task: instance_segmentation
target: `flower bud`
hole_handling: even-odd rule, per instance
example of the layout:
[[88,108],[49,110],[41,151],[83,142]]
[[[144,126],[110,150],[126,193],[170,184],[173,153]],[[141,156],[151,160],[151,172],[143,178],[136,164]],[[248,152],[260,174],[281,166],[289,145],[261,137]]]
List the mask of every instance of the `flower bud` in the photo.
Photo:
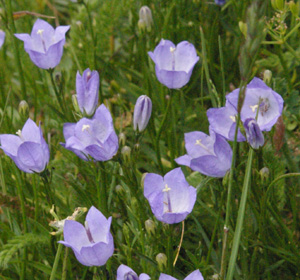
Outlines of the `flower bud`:
[[265,70],[264,73],[263,81],[269,86],[271,82],[272,76],[272,72],[269,70]]
[[28,119],[29,115],[29,108],[28,103],[24,100],[22,100],[19,104],[18,109],[19,115],[20,113],[21,118]]
[[149,33],[151,30],[151,28],[153,24],[153,21],[151,9],[147,6],[142,6],[139,12],[139,19],[138,26],[140,30],[144,31],[146,29]]
[[267,167],[263,167],[259,172],[259,176],[260,174],[261,179],[263,182],[269,178],[269,169]]
[[77,95],[75,94],[73,94],[72,97],[72,101],[75,112],[78,113],[80,112],[80,110],[77,99]]
[[165,267],[166,269],[167,265],[167,257],[164,253],[160,253],[156,256],[156,260],[158,264],[160,272],[161,271],[163,271]]
[[249,118],[245,120],[244,125],[245,130],[247,139],[248,142],[253,149],[257,149],[262,146],[263,146],[264,142],[264,137],[262,132],[255,119],[251,118]]
[[82,77],[79,72],[80,71],[77,72],[76,79],[76,89],[78,105],[81,112],[90,116],[94,113],[96,109],[98,104],[99,88],[99,75],[97,71],[92,71],[88,68],[83,72]]
[[242,33],[246,38],[247,36],[247,24],[241,21],[239,21],[239,28]]
[[123,132],[119,134],[119,145],[123,145],[124,146],[126,142],[126,137],[125,132],[124,134]]
[[150,219],[149,219],[145,221],[145,228],[147,232],[149,235],[153,234],[154,236],[155,232],[156,226],[154,221]]
[[121,153],[125,162],[129,163],[131,158],[131,148],[129,146],[125,146],[121,149]]
[[137,128],[139,132],[142,132],[146,127],[149,121],[151,115],[152,109],[152,103],[151,99],[147,96],[145,95],[141,95],[137,100],[134,110],[133,123],[134,129],[136,132]]
[[298,18],[299,12],[299,6],[298,2],[297,4],[293,1],[291,1],[288,3],[289,5],[290,10],[294,17]]

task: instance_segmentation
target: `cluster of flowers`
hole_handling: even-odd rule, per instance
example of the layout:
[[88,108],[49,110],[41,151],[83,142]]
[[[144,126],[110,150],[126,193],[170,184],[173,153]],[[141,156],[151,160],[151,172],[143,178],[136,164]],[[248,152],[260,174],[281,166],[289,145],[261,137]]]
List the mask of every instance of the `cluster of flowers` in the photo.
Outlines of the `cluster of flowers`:
[[[110,160],[118,151],[118,138],[114,129],[111,114],[103,104],[98,107],[99,73],[86,68],[82,75],[78,72],[76,78],[76,104],[83,115],[89,117],[83,117],[76,123],[65,123],[63,129],[65,141],[61,145],[74,153],[83,160],[104,161]],[[239,95],[239,88],[226,96],[226,107],[208,109],[207,114],[210,125],[209,130],[209,135],[199,131],[190,132],[185,134],[185,143],[187,154],[176,159],[176,162],[208,176],[217,177],[223,177],[231,166],[232,150],[227,140],[233,141],[236,128],[237,107]],[[151,173],[146,174],[144,181],[144,194],[149,202],[153,213],[158,220],[170,224],[182,222],[192,210],[195,203],[197,194],[196,189],[188,184],[180,167],[169,171],[164,177],[157,174]],[[111,218],[106,219],[100,211],[93,207],[87,213],[85,227],[73,220],[66,220],[64,226],[64,239],[61,243],[73,249],[75,255],[79,262],[86,266],[103,265],[113,253],[114,247],[113,238],[110,232]],[[254,149],[264,145],[264,139],[262,131],[269,131],[282,113],[283,101],[281,97],[258,78],[254,78],[248,85],[246,89],[244,102],[241,112],[241,117],[246,137],[238,130],[237,141],[243,141],[247,140]],[[49,148],[42,135],[42,130],[29,118],[23,128],[14,135],[6,134],[0,135],[1,148],[8,156],[12,158],[20,170],[30,173],[43,171],[50,160]],[[170,41],[162,39],[158,46],[149,55],[155,64],[156,75],[159,81],[170,89],[178,89],[187,84],[191,76],[193,69],[199,59],[194,46],[185,40],[176,46]],[[60,61],[65,41],[65,34],[70,26],[62,26],[55,29],[44,20],[36,20],[30,37],[27,33],[14,35],[24,41],[24,46],[33,62],[39,67],[45,69],[54,68]],[[148,96],[140,96],[137,101],[134,112],[134,129],[140,132],[145,129],[151,115],[152,103]],[[142,274],[138,277],[134,271],[125,265],[121,265],[118,270],[118,279],[150,279],[148,275]],[[202,279],[201,272],[197,270],[184,279]],[[176,279],[162,273],[159,280]]]

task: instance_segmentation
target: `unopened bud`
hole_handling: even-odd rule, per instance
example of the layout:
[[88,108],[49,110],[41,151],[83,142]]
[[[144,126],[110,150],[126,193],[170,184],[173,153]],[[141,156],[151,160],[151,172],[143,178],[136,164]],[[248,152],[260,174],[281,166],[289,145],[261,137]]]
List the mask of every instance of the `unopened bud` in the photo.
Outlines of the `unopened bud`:
[[289,5],[290,10],[294,17],[298,18],[299,12],[299,6],[298,2],[297,4],[293,1],[291,1],[288,3]]
[[154,236],[155,232],[156,226],[154,221],[150,219],[149,219],[145,221],[145,228],[147,232],[149,235],[153,234]]
[[156,256],[156,260],[158,264],[158,266],[160,271],[164,271],[164,270],[167,266],[167,257],[164,253],[160,253]]
[[126,136],[123,132],[119,134],[119,145],[120,145],[124,146],[126,142]]
[[125,146],[121,149],[121,153],[125,162],[129,163],[131,159],[131,148],[129,146]]
[[138,25],[139,29],[143,31],[146,30],[149,32],[151,31],[151,28],[153,24],[153,21],[151,9],[147,6],[142,6],[139,12],[139,20]]
[[117,185],[115,188],[115,191],[118,193],[122,193],[124,190],[122,186],[121,185]]
[[257,149],[262,146],[264,145],[264,137],[262,132],[255,119],[251,118],[249,118],[245,120],[244,125],[245,130],[247,139],[247,141],[253,149]]
[[261,179],[263,182],[269,178],[269,169],[267,167],[263,167],[259,172],[259,176],[260,174]]
[[77,98],[77,96],[78,95],[74,94],[72,96],[72,101],[74,109],[76,113],[80,113],[80,110]]
[[264,72],[263,81],[269,86],[270,86],[272,77],[272,72],[269,70],[265,70]]
[[18,109],[19,115],[20,113],[21,118],[26,119],[28,118],[29,112],[29,108],[28,103],[24,100],[22,100],[19,104]]
[[242,33],[246,38],[247,36],[247,24],[241,21],[239,21],[239,28]]
[[136,104],[135,104],[133,120],[133,125],[135,132],[137,129],[140,133],[141,132],[145,129],[148,123],[151,116],[152,110],[152,103],[151,99],[147,96],[145,95],[141,95],[137,100]]

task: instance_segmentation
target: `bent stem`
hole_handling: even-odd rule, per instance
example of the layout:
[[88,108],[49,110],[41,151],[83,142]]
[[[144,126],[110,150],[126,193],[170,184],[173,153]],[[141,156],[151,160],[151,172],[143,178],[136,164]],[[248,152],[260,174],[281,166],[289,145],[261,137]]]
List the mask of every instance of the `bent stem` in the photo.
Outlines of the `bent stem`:
[[254,152],[255,151],[251,148],[250,148],[248,156],[248,160],[247,162],[246,169],[243,186],[241,199],[238,213],[236,229],[235,230],[233,241],[233,245],[231,254],[228,267],[228,273],[226,279],[226,280],[230,280],[233,279],[233,275],[237,256],[239,246],[243,223],[245,214],[245,210],[247,199],[248,191],[250,186],[251,170]]
[[182,245],[184,233],[184,219],[182,222],[182,229],[180,241],[176,255],[173,263],[173,267],[175,267],[177,260],[179,256],[180,250]]
[[54,262],[51,273],[50,278],[49,280],[54,280],[55,278],[55,276],[56,272],[60,257],[63,246],[63,244],[59,243],[58,246]]

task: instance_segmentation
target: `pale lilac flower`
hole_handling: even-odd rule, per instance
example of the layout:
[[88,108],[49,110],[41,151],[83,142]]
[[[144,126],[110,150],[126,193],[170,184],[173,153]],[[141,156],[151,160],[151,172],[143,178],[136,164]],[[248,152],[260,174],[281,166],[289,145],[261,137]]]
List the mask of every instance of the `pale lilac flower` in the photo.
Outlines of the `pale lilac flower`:
[[199,59],[195,47],[190,43],[186,41],[181,41],[176,47],[171,41],[162,39],[159,44],[155,49],[154,52],[147,52],[155,64],[155,69],[157,78],[160,82],[166,86],[171,89],[178,89],[182,87],[188,83],[195,65]]
[[24,42],[24,49],[29,55],[33,63],[37,66],[43,69],[48,69],[55,68],[59,63],[61,59],[63,52],[63,47],[65,43],[65,33],[69,30],[70,26],[60,26],[55,29],[48,23],[45,21],[38,18],[34,25],[32,30],[31,35],[27,34],[15,34],[16,37]]
[[[196,270],[190,274],[186,277],[185,276],[184,280],[204,280],[204,279],[200,271],[198,270]],[[175,278],[166,274],[161,273],[159,279],[160,280],[179,280]]]
[[225,176],[226,172],[230,170],[231,166],[232,156],[232,150],[230,146],[226,140],[220,135],[216,133],[212,130],[210,130],[210,136],[202,132],[198,131],[191,132],[189,133],[185,133],[185,145],[187,152],[187,154],[174,160],[179,164],[189,166],[192,170],[197,171],[205,175],[213,177],[221,177]]
[[257,149],[262,146],[264,145],[264,136],[257,123],[256,120],[252,118],[247,118],[243,124],[245,129],[246,134],[248,143],[249,143],[252,148]]
[[0,49],[4,43],[5,39],[5,32],[2,30],[0,30]]
[[144,195],[147,199],[151,207],[153,213],[158,220],[169,224],[178,223],[184,220],[188,214],[190,214],[194,206],[196,199],[196,189],[188,184],[180,167],[168,172],[164,177],[157,174],[152,173],[148,173],[145,177],[144,184]]
[[226,2],[226,0],[215,0],[215,3],[220,6],[224,5]]
[[97,71],[92,71],[88,68],[83,72],[82,77],[79,72],[80,71],[77,72],[76,79],[76,89],[78,105],[81,112],[90,116],[94,113],[96,108],[97,108],[99,93],[98,94],[99,88],[99,75]]
[[118,138],[115,132],[113,125],[113,121],[110,113],[103,103],[96,111],[92,119],[82,118],[79,122],[75,123],[65,123],[63,129],[64,136],[67,143],[61,143],[65,148],[72,151],[83,160],[89,160],[89,156],[90,157],[97,161],[106,161],[112,158],[116,153],[118,149]]
[[150,278],[147,274],[143,273],[138,276],[131,268],[127,266],[122,264],[123,265],[120,265],[117,271],[117,279],[115,280],[149,280]]
[[85,223],[85,227],[77,221],[71,220],[65,220],[64,229],[63,228],[64,237],[64,241],[59,241],[59,242],[72,249],[78,261],[82,264],[86,266],[101,266],[105,264],[109,258],[113,255],[114,249],[113,237],[110,231],[112,217],[106,218],[99,210],[92,206],[87,214]]
[[49,161],[50,155],[48,146],[43,137],[41,127],[36,125],[31,119],[28,119],[22,129],[16,132],[17,135],[5,134],[0,134],[0,147],[15,163],[19,169],[27,173],[31,173],[36,172],[40,173],[44,170]]
[[137,130],[137,128],[139,132],[143,131],[146,127],[148,123],[151,116],[152,110],[152,103],[151,99],[147,96],[146,95],[142,95],[137,99],[136,104],[134,109],[133,122],[134,130]]
[[[225,107],[217,108],[211,108],[207,110],[207,115],[210,126],[210,128],[227,139],[228,140],[234,141],[235,132],[236,126],[237,112],[236,108],[227,101],[225,105]],[[240,142],[247,140],[245,138],[240,131],[240,129],[238,129],[237,141]]]
[[[262,80],[258,78],[254,78],[247,86],[245,94],[245,98],[241,112],[241,121],[244,122],[248,118],[254,118],[255,120],[257,114],[257,123],[261,131],[270,131],[273,126],[277,121],[278,117],[282,114],[283,106],[283,100],[281,96],[265,84]],[[239,89],[237,89],[232,92],[225,97],[235,108],[237,108]]]

